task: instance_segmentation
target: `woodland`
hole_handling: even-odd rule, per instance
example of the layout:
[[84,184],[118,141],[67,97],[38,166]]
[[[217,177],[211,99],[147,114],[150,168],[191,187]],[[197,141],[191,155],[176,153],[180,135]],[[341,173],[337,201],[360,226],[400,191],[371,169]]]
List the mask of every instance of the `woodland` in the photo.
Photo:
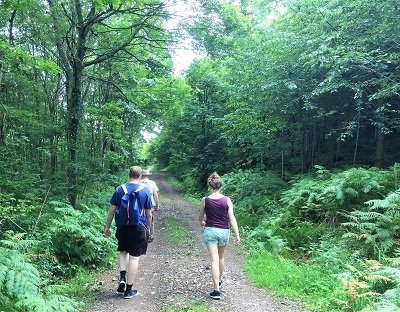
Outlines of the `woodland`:
[[[126,169],[133,164],[167,171],[189,198],[199,199],[206,194],[206,179],[214,170],[223,176],[224,192],[232,198],[240,227],[246,242],[246,271],[254,283],[281,296],[302,300],[316,311],[400,311],[400,66],[400,3],[396,0],[253,0],[231,1],[203,0],[193,1],[193,14],[183,20],[175,31],[166,29],[164,22],[174,17],[168,9],[180,1],[144,0],[0,0],[0,311],[78,311],[86,305],[80,293],[93,290],[87,282],[95,272],[111,265],[114,260],[114,243],[102,236],[109,197],[113,189],[126,178]],[[173,45],[189,35],[199,56],[181,76],[173,75]],[[142,131],[156,133],[156,138],[146,141]]]

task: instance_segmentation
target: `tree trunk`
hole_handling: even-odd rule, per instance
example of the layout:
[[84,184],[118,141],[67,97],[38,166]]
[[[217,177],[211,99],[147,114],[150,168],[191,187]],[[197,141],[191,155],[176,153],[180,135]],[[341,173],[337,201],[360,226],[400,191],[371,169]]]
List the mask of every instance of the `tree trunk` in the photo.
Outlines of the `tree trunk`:
[[353,164],[356,164],[356,159],[358,147],[359,141],[360,122],[360,109],[358,109],[357,122],[357,123],[356,140],[355,145],[353,157]]
[[9,20],[9,44],[12,45],[14,44],[14,40],[13,31],[14,21],[16,14],[17,11],[15,10],[14,9]]
[[67,77],[68,84],[67,89],[67,131],[68,159],[69,160],[67,173],[68,179],[68,198],[70,203],[74,208],[76,205],[76,201],[78,192],[77,177],[77,147],[79,127],[82,110],[82,86],[83,64],[80,60],[77,60],[73,69],[73,77]]
[[383,99],[379,99],[378,102],[378,110],[379,112],[377,117],[378,123],[377,127],[376,128],[376,149],[375,162],[375,166],[379,168],[383,168],[385,160],[384,157],[384,131],[383,133],[382,129],[384,126],[384,122],[385,118],[384,113],[384,109],[385,103]]
[[375,166],[379,168],[383,168],[384,164],[384,134],[381,129],[377,128],[376,143],[376,149]]

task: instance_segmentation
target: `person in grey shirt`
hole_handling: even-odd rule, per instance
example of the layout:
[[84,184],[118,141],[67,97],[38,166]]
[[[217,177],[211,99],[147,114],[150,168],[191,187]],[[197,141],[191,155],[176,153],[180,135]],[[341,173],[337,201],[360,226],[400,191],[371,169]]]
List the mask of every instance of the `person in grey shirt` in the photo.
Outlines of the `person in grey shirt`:
[[[149,178],[152,174],[149,170],[144,170],[142,171],[142,175],[141,184],[143,185],[148,189],[151,196],[152,206],[155,212],[159,210],[159,198],[158,193],[159,189],[154,181]],[[152,242],[154,239],[154,213],[153,216],[152,222],[150,228],[150,233],[148,238],[148,242]]]

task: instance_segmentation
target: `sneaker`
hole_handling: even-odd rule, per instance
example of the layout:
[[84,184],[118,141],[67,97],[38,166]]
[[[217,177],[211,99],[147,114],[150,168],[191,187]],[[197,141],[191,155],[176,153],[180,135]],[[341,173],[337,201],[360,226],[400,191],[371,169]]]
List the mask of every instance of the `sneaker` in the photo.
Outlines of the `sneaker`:
[[124,297],[125,299],[129,299],[137,295],[137,290],[131,290],[133,289],[129,290],[128,290],[124,292]]
[[214,299],[219,300],[220,298],[220,291],[214,290],[210,293],[210,294],[209,296]]
[[122,293],[126,292],[125,291],[126,282],[125,278],[121,278],[119,282],[118,289],[117,287],[117,292]]

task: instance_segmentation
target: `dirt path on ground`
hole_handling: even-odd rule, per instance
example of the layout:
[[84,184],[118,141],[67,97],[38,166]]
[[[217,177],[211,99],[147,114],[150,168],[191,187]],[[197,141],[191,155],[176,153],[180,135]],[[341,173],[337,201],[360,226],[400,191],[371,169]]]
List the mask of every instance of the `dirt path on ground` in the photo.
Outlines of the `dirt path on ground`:
[[[85,312],[139,311],[150,312],[162,312],[169,308],[193,303],[206,305],[211,311],[226,312],[298,312],[305,311],[301,304],[274,297],[265,291],[258,289],[249,282],[242,269],[242,260],[235,250],[233,245],[228,246],[226,252],[226,269],[223,281],[221,300],[213,300],[207,296],[212,289],[210,266],[207,251],[202,241],[202,233],[197,221],[197,214],[198,208],[184,199],[182,195],[168,183],[163,173],[154,174],[152,179],[156,182],[160,190],[161,198],[161,210],[156,212],[155,235],[155,241],[149,244],[147,255],[140,258],[139,271],[134,287],[138,289],[139,295],[131,299],[125,299],[116,293],[117,281],[119,272],[116,268],[105,273],[100,279],[103,283],[98,292],[95,301]],[[181,220],[193,236],[180,244],[172,244],[167,241],[166,236],[165,222],[172,219]]]

